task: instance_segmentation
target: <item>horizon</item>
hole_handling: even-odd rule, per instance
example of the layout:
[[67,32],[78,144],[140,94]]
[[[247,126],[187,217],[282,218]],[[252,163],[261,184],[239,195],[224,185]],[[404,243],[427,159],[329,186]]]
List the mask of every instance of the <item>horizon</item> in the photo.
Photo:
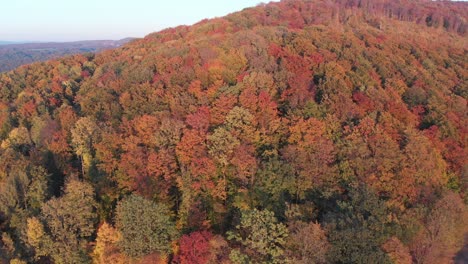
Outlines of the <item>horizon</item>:
[[[0,42],[15,42],[11,44],[59,42],[70,42],[90,40],[119,40],[127,38],[142,38],[149,34],[168,28],[183,25],[192,25],[204,19],[219,17],[267,2],[278,2],[274,1],[246,0],[234,1],[225,0],[221,1],[206,0],[194,2],[179,0],[161,3],[144,0],[136,0],[131,2],[106,0],[98,1],[88,0],[72,3],[55,0],[36,1],[32,0],[18,0],[3,4],[4,15],[0,16],[0,25],[9,25],[0,27]],[[72,14],[85,14],[77,19],[77,15],[67,15]],[[104,8],[112,10],[108,12],[103,12]]]

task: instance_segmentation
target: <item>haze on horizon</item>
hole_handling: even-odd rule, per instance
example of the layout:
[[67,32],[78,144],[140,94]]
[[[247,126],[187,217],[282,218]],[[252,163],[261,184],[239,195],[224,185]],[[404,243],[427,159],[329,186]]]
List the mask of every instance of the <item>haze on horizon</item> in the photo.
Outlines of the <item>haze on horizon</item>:
[[16,0],[14,1],[3,1],[2,6],[2,16],[0,16],[0,41],[9,41],[20,42],[25,41],[58,42],[88,40],[121,39],[129,37],[142,37],[153,32],[180,25],[189,25],[206,18],[220,17],[233,12],[239,11],[245,8],[254,6],[262,2],[261,0],[203,0],[199,1],[179,0],[166,1],[140,0],[127,1],[121,0],[86,0],[74,1],[52,0]]

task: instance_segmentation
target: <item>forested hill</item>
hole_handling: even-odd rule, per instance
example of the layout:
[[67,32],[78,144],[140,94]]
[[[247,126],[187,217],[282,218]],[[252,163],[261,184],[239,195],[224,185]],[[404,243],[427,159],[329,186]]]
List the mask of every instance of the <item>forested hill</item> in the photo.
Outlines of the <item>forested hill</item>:
[[467,232],[467,125],[468,69],[467,28],[468,2],[398,1],[285,0],[251,8],[223,17],[157,32],[119,48],[92,55],[80,55],[24,66],[0,76],[0,255],[4,263],[368,263],[449,263],[463,245],[463,234]]
[[0,41],[0,72],[8,71],[16,68],[22,65],[40,61],[45,61],[50,59],[59,58],[68,55],[93,52],[97,52],[118,47],[126,43],[130,42],[133,38],[128,38],[116,41],[112,40],[98,40],[73,42],[29,43],[12,43]]

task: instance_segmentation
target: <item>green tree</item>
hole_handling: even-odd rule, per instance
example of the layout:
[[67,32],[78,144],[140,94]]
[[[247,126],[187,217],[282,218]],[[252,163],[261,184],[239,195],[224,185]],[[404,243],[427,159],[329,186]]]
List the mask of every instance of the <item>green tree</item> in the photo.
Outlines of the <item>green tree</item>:
[[252,141],[255,139],[255,135],[254,116],[247,110],[241,107],[236,106],[230,111],[226,117],[226,122],[225,120],[226,127],[229,131],[239,138],[244,139],[248,141]]
[[117,207],[116,212],[116,223],[118,230],[122,233],[122,238],[120,245],[125,254],[131,257],[140,257],[153,252],[164,253],[170,252],[171,248],[171,243],[176,237],[176,231],[174,222],[171,216],[171,212],[168,207],[163,204],[158,204],[136,195],[131,195],[120,202]]
[[55,263],[88,263],[90,260],[87,251],[88,242],[94,232],[97,218],[96,209],[96,204],[94,198],[94,190],[90,184],[76,180],[72,180],[66,184],[64,195],[58,198],[53,198],[43,205],[40,220],[33,218],[28,220],[28,230],[27,232],[29,244],[36,250],[36,256],[48,256],[52,258]]
[[10,242],[14,245],[11,249],[11,255],[18,257],[29,257],[31,252],[26,245],[25,236],[27,226],[24,220],[33,215],[37,215],[40,211],[41,207],[48,196],[47,187],[48,179],[48,175],[46,171],[43,167],[32,165],[23,160],[18,160],[7,165],[13,168],[6,170],[7,176],[4,182],[0,182],[0,213],[7,229],[4,229],[4,239],[7,235]]
[[284,249],[288,235],[288,231],[285,225],[281,223],[279,223],[273,212],[266,210],[255,210],[243,212],[241,217],[240,224],[236,226],[236,232],[228,232],[228,238],[239,242],[246,249],[246,252],[253,252],[250,257],[254,260],[261,262],[265,261],[271,263],[280,263],[284,254]]
[[14,211],[20,209],[28,210],[32,213],[37,213],[42,205],[47,196],[47,185],[48,175],[44,167],[28,165],[24,168],[19,167],[20,163],[15,163],[15,167],[9,174],[4,184],[0,185],[0,212],[3,212],[7,217]]
[[329,240],[332,245],[329,251],[328,257],[330,262],[335,263],[390,263],[388,256],[382,251],[381,246],[391,236],[393,223],[388,220],[388,210],[384,202],[376,195],[365,187],[361,187],[350,191],[348,199],[345,199],[336,201],[336,211],[328,213],[325,218],[329,232]]
[[229,131],[222,127],[215,129],[213,134],[208,136],[207,138],[209,142],[208,149],[209,154],[215,158],[222,166],[226,166],[229,164],[229,160],[234,150],[240,143],[238,139],[232,135]]

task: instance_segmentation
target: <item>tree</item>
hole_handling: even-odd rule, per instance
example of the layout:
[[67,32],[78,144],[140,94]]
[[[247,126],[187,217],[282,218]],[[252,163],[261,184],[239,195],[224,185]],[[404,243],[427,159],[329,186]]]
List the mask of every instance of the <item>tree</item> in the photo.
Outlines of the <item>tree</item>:
[[44,230],[44,226],[40,220],[35,217],[27,219],[27,240],[29,245],[35,249],[36,258],[40,256],[45,256],[49,254],[50,248],[52,246],[52,242],[49,237]]
[[443,195],[441,199],[436,202],[432,209],[427,214],[417,233],[413,238],[410,244],[410,248],[413,256],[417,263],[443,263],[451,261],[446,256],[453,256],[462,247],[464,237],[457,234],[465,234],[467,230],[467,226],[468,210],[466,206],[458,193],[448,192]]
[[223,178],[222,182],[217,184],[219,190],[216,195],[225,200],[226,195],[227,183],[225,169],[230,163],[235,147],[239,146],[240,142],[237,138],[233,136],[231,132],[227,130],[223,127],[220,127],[215,130],[213,134],[207,137],[208,141],[208,153],[218,162],[219,166],[222,170],[222,174]]
[[237,137],[246,141],[247,142],[254,142],[255,138],[255,131],[254,116],[247,110],[241,107],[236,106],[230,111],[226,117],[225,125],[227,129]]
[[86,170],[90,167],[93,153],[93,144],[97,139],[99,129],[96,124],[93,120],[87,117],[83,117],[78,120],[75,125],[71,130],[72,140],[72,145],[74,148],[77,155],[80,156],[82,164],[82,173],[84,177]]
[[5,227],[4,240],[7,236],[13,245],[11,255],[18,257],[30,257],[32,252],[28,246],[25,237],[27,226],[25,219],[31,216],[36,215],[40,212],[41,207],[49,196],[48,188],[49,175],[43,167],[39,166],[35,166],[20,158],[20,159],[13,162],[6,162],[2,164],[8,168],[3,172],[7,173],[7,178],[0,182],[0,214]]
[[155,252],[166,254],[170,252],[171,248],[171,243],[176,237],[176,232],[175,225],[172,219],[170,210],[166,205],[154,203],[154,202],[135,195],[132,195],[119,202],[116,209],[116,222],[117,228],[122,235],[119,245],[122,250],[127,256],[135,258],[140,257]]
[[[16,164],[9,164],[15,168],[9,172],[9,176],[4,183],[5,184],[0,185],[0,212],[4,212],[5,216],[10,216],[13,211],[21,209],[29,211],[32,213],[37,213],[48,196],[47,187],[48,179],[49,175],[43,167],[30,165],[25,166],[19,162],[14,163]],[[23,165],[25,168],[21,168]]]
[[48,256],[52,258],[55,263],[82,263],[90,261],[87,252],[87,244],[94,232],[97,217],[96,210],[96,204],[94,198],[94,190],[90,184],[76,180],[71,180],[66,184],[63,196],[58,198],[53,198],[42,206],[42,211],[38,219],[34,218],[29,219],[27,232],[29,244],[36,250],[36,256]]
[[390,221],[388,216],[389,212],[384,202],[377,197],[373,192],[366,187],[361,187],[350,190],[348,199],[336,200],[336,210],[328,213],[325,217],[325,221],[329,236],[329,240],[332,246],[329,251],[328,260],[333,263],[390,263],[389,257],[382,251],[381,246],[390,236],[394,224]]
[[213,236],[209,231],[199,231],[195,232],[182,236],[179,241],[179,254],[176,256],[175,261],[176,263],[185,264],[190,264],[194,263],[201,264],[207,263],[210,258],[212,254],[210,251],[210,241]]
[[222,127],[215,129],[213,134],[208,136],[207,138],[209,142],[208,147],[209,151],[208,151],[211,156],[214,157],[217,162],[223,166],[227,166],[234,150],[240,143],[238,139],[232,135],[229,131]]
[[382,249],[388,254],[390,258],[394,263],[403,264],[411,264],[413,263],[411,254],[410,253],[408,247],[403,244],[397,237],[392,237],[386,241],[382,246]]
[[292,222],[289,228],[291,230],[287,245],[289,254],[294,259],[294,263],[312,264],[327,263],[327,259],[326,258],[330,245],[327,239],[326,232],[324,231],[319,223],[304,223],[304,222]]
[[331,179],[336,170],[333,165],[334,159],[334,147],[332,141],[326,136],[326,128],[324,123],[314,118],[306,120],[300,119],[295,124],[290,126],[289,130],[290,134],[288,141],[290,144],[284,148],[283,153],[284,158],[291,164],[295,172],[295,187],[296,197],[303,199],[307,190],[321,186],[325,180]]
[[9,134],[7,139],[6,140],[2,142],[1,146],[2,148],[6,148],[11,147],[21,152],[25,152],[28,151],[32,144],[32,141],[28,129],[24,127],[17,127],[19,128],[14,128]]
[[119,252],[118,244],[122,238],[121,234],[113,227],[109,223],[104,222],[99,228],[97,233],[96,244],[93,253],[93,262],[101,264],[110,263],[123,264],[129,261],[124,255]]
[[253,260],[260,261],[265,261],[273,263],[281,262],[284,256],[284,249],[288,235],[288,231],[285,225],[279,222],[274,215],[274,213],[267,210],[260,210],[254,209],[254,210],[242,212],[240,224],[236,226],[236,231],[232,231],[228,232],[228,239],[236,241],[240,243],[245,248],[246,252],[253,252],[249,254]]

